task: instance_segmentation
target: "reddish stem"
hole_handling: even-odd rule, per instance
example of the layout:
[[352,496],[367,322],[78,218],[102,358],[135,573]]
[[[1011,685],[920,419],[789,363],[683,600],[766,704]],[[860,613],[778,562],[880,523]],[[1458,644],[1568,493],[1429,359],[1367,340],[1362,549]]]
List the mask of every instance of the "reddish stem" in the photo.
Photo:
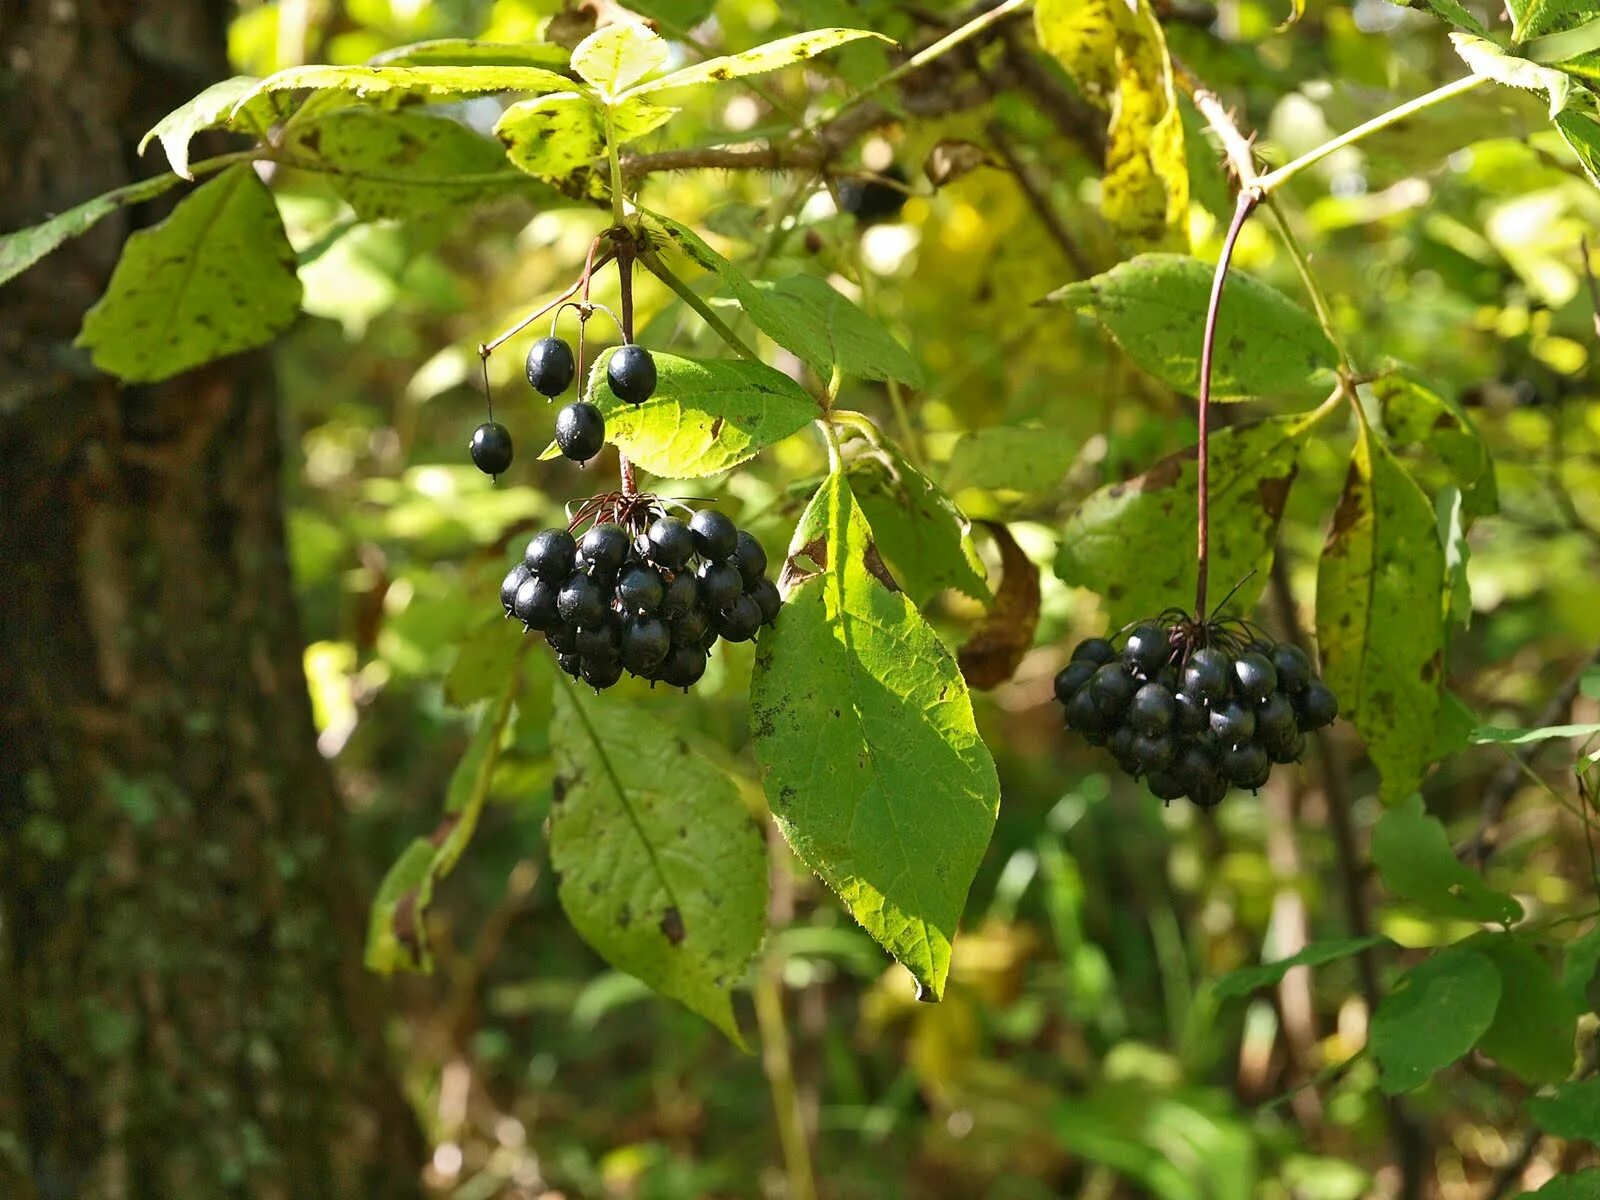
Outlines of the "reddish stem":
[[1223,244],[1213,280],[1205,322],[1201,352],[1198,404],[1197,495],[1197,573],[1195,616],[1199,621],[1206,621],[1209,565],[1209,451],[1211,378],[1218,311],[1235,244],[1245,222],[1261,199],[1260,193],[1251,187],[1241,193]]

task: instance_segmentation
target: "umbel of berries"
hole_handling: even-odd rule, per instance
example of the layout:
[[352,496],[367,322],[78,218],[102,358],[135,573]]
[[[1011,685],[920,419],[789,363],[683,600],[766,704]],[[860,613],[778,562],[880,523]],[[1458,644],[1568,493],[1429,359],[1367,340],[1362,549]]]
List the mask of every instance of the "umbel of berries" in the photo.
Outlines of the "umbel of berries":
[[1331,723],[1339,713],[1335,695],[1317,677],[1309,659],[1297,646],[1275,642],[1242,620],[1196,621],[1179,612],[1126,629],[1120,651],[1111,639],[1091,638],[1080,643],[1055,679],[1055,695],[1064,708],[1066,724],[1092,744],[1106,747],[1124,771],[1145,779],[1153,794],[1167,801],[1185,796],[1204,809],[1216,806],[1233,786],[1255,791],[1267,781],[1274,764],[1297,762],[1305,751],[1306,733]]
[[776,585],[766,577],[766,556],[759,542],[720,512],[708,509],[672,516],[658,500],[647,496],[606,496],[581,505],[576,525],[592,522],[580,536],[568,529],[546,529],[533,536],[521,561],[502,581],[500,599],[506,615],[523,621],[525,630],[543,632],[562,670],[601,691],[616,683],[624,673],[686,689],[704,675],[709,654],[717,641],[748,641],[777,616],[781,602]]

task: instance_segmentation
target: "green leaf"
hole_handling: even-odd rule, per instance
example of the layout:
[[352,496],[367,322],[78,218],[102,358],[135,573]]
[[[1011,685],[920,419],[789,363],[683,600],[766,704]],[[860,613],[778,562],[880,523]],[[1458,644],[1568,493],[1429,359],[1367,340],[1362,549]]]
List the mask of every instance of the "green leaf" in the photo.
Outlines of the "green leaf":
[[1117,18],[1112,6],[1124,0],[1037,0],[1035,8],[1035,29],[1040,46],[1055,58],[1072,77],[1085,97],[1101,108],[1110,108],[1117,91]]
[[1106,219],[1126,245],[1146,249],[1188,248],[1189,181],[1181,112],[1178,107],[1172,69],[1160,23],[1146,0],[1137,0],[1132,9],[1116,0],[1110,0],[1117,26],[1118,94],[1107,135],[1101,206]]
[[508,107],[496,123],[495,133],[506,148],[506,155],[515,166],[527,173],[544,179],[561,179],[594,162],[604,154],[604,131],[600,111],[590,98],[577,92],[565,91],[519,102]]
[[1244,996],[1260,988],[1278,984],[1290,969],[1299,966],[1314,966],[1352,956],[1372,947],[1391,944],[1388,938],[1378,935],[1344,939],[1313,943],[1297,954],[1262,965],[1234,970],[1217,978],[1213,985],[1214,994],[1220,998]]
[[1600,187],[1600,122],[1589,114],[1569,109],[1555,117],[1555,126],[1573,151],[1592,183]]
[[1488,37],[1489,33],[1479,20],[1457,0],[1393,0],[1403,6],[1430,12],[1440,19],[1481,37]]
[[920,364],[878,322],[824,280],[810,275],[793,275],[775,283],[757,282],[733,288],[736,296],[757,325],[776,342],[801,358],[826,382],[836,367],[842,374],[868,380],[894,380],[918,387],[924,382]]
[[1479,876],[1456,858],[1442,823],[1425,813],[1422,797],[1415,795],[1385,812],[1374,828],[1370,854],[1387,890],[1395,897],[1437,916],[1472,921],[1492,921],[1507,925],[1523,917],[1523,908],[1514,897],[1488,887]]
[[1371,1045],[1381,1068],[1380,1087],[1389,1095],[1415,1088],[1471,1050],[1492,1023],[1500,997],[1501,978],[1492,961],[1480,952],[1456,946],[1439,951],[1406,971],[1382,1000],[1372,1020]]
[[551,863],[559,878],[558,895],[574,927],[607,961],[710,1020],[743,1048],[730,993],[762,941],[766,915],[767,863],[764,832],[745,807],[734,780],[697,753],[669,727],[643,711],[614,701],[590,699],[563,678],[558,683],[552,741],[558,774],[549,830]]
[[266,343],[293,322],[298,313],[301,291],[293,248],[288,241],[271,194],[248,163],[227,170],[182,200],[162,223],[130,236],[104,295],[86,315],[76,344],[90,349],[97,368],[131,382],[157,381],[223,356]]
[[[1060,288],[1047,298],[1095,316],[1138,366],[1187,395],[1197,395],[1202,338],[1214,266],[1191,257],[1167,254],[1144,254],[1122,263],[1102,275]],[[1227,400],[1327,391],[1334,383],[1337,354],[1313,316],[1268,285],[1238,271],[1230,271],[1219,309],[1212,380],[1212,399]]]
[[573,51],[570,65],[573,71],[607,97],[616,97],[642,79],[662,68],[669,59],[669,47],[663,39],[641,24],[630,21],[618,21],[600,28],[583,39]]
[[644,17],[664,23],[670,32],[677,30],[691,30],[711,15],[715,7],[715,0],[630,0],[629,10]]
[[1480,1040],[1479,1049],[1518,1076],[1533,1083],[1557,1083],[1567,1078],[1574,1064],[1577,1012],[1547,961],[1522,938],[1512,933],[1484,933],[1463,944],[1493,960],[1501,979],[1500,999],[1493,1024]]
[[1600,1145],[1600,1077],[1565,1084],[1548,1096],[1529,1098],[1525,1106],[1527,1117],[1548,1134],[1570,1140],[1581,1140]]
[[1546,92],[1549,102],[1549,114],[1553,120],[1573,102],[1574,92],[1571,77],[1559,70],[1542,66],[1511,54],[1492,41],[1475,35],[1457,32],[1449,34],[1457,52],[1474,74],[1488,77],[1503,85],[1520,89]]
[[1497,509],[1497,491],[1492,459],[1482,435],[1462,405],[1407,374],[1396,372],[1382,376],[1372,387],[1383,408],[1385,427],[1394,446],[1423,445],[1435,452],[1462,493],[1466,514],[1470,517],[1489,515]]
[[443,97],[459,97],[504,92],[544,93],[571,90],[571,78],[539,67],[514,65],[418,66],[352,66],[312,65],[287,68],[261,81],[234,104],[236,113],[258,96],[274,92],[303,89],[345,91],[361,97],[397,94]]
[[1429,762],[1439,700],[1445,637],[1445,563],[1434,511],[1425,494],[1365,425],[1354,450],[1345,486],[1322,553],[1318,577],[1316,623],[1325,681],[1339,698],[1342,709],[1362,735],[1382,778],[1382,795],[1389,800],[1408,795],[1416,788]]
[[[1063,528],[1054,570],[1065,583],[1092,589],[1106,599],[1112,627],[1192,602],[1197,575],[1194,547],[1197,467],[1194,447],[1164,459],[1142,475],[1101,488],[1087,497]],[[1288,416],[1219,430],[1210,439],[1210,577],[1217,597],[1244,580],[1235,598],[1239,611],[1249,611],[1265,586],[1281,517],[1297,470],[1299,454],[1315,422],[1307,416]]]
[[1522,1197],[1536,1196],[1543,1200],[1600,1200],[1600,1168],[1592,1168],[1554,1177],[1534,1192],[1522,1193]]
[[479,623],[461,642],[456,659],[444,681],[444,697],[450,705],[464,708],[500,692],[510,674],[519,668],[519,657],[516,652],[520,638],[525,636],[516,625],[499,615]]
[[235,109],[241,99],[254,92],[260,81],[254,76],[238,75],[214,84],[163,118],[140,141],[137,152],[142,155],[152,139],[160,141],[173,172],[184,179],[193,179],[189,166],[189,143],[196,132],[221,125],[232,127],[257,115],[249,110],[235,117]]
[[539,190],[522,173],[508,168],[501,147],[455,120],[413,111],[386,111],[355,106],[330,112],[312,122],[291,128],[285,146],[291,155],[321,164],[333,189],[352,206],[360,220],[402,219],[451,211],[474,202],[515,191]]
[[709,59],[633,88],[631,96],[728,80],[764,73],[803,62],[835,47],[863,38],[875,38],[892,44],[891,40],[870,30],[832,28],[816,30],[776,40],[738,54]]
[[1470,740],[1472,744],[1518,745],[1545,740],[1592,737],[1600,733],[1600,723],[1549,726],[1531,729],[1524,729],[1487,725],[1478,726],[1471,733]]
[[538,43],[517,44],[488,42],[463,38],[441,38],[414,43],[387,50],[373,57],[367,65],[376,67],[413,66],[509,66],[560,69],[567,66],[570,56],[567,50],[559,45]]
[[949,651],[889,575],[845,475],[832,474],[813,497],[797,527],[781,577],[787,599],[774,627],[761,637],[751,691],[751,724],[766,791],[775,819],[797,854],[838,894],[849,911],[935,998],[942,994],[957,924],[996,818],[999,788],[993,762],[976,730],[969,692]]
[[1513,33],[1518,53],[1535,62],[1561,65],[1562,70],[1591,79],[1600,78],[1600,5],[1593,0],[1508,0],[1507,7],[1513,18]]
[[633,97],[620,102],[613,107],[611,113],[613,134],[618,145],[623,145],[649,134],[666,123],[681,110],[675,107],[657,105],[641,97]]
[[738,464],[799,430],[821,414],[815,399],[788,377],[764,364],[742,360],[699,360],[658,352],[654,354],[658,377],[656,390],[644,404],[633,406],[616,399],[604,376],[611,350],[597,357],[590,375],[587,398],[603,410],[608,439],[638,465],[656,475],[681,479],[711,475]]
[[1572,1004],[1580,1010],[1591,1010],[1596,1006],[1591,1002],[1590,990],[1600,963],[1600,922],[1596,922],[1584,933],[1567,945],[1561,983]]
[[20,274],[71,238],[82,235],[107,215],[121,207],[143,202],[163,193],[182,182],[176,175],[163,174],[101,195],[56,215],[39,224],[0,236],[0,286]]
[[431,836],[415,838],[385,876],[371,908],[365,958],[367,968],[386,975],[399,970],[432,972],[433,962],[425,922],[437,882],[449,874],[471,840],[488,797],[492,778],[506,740],[522,677],[513,670],[503,679],[498,700],[484,715],[463,758],[454,771],[447,792],[444,816]]
[[910,465],[895,449],[887,448],[862,454],[851,462],[849,483],[873,531],[882,554],[914,603],[923,608],[941,590],[952,588],[981,601],[990,598],[981,562],[970,537],[970,521],[936,483]]
[[1078,449],[1076,439],[1057,429],[1032,426],[996,426],[965,432],[956,443],[944,472],[945,486],[952,492],[968,487],[1017,492],[1040,492],[1054,489],[1072,464]]

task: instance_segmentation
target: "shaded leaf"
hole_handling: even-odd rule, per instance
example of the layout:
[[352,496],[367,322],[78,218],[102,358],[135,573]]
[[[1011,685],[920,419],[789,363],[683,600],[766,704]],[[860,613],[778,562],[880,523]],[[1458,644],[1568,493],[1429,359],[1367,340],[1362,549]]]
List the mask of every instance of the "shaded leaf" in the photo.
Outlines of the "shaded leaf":
[[1508,924],[1521,918],[1524,909],[1513,896],[1490,888],[1481,877],[1456,858],[1442,823],[1426,814],[1421,796],[1414,795],[1385,812],[1374,828],[1370,854],[1387,890],[1394,896],[1434,915],[1472,921],[1491,921]]
[[[248,111],[236,114],[235,107],[242,98],[253,92],[260,81],[254,76],[238,75],[212,85],[159,121],[140,141],[137,152],[142,155],[151,140],[159,139],[173,172],[184,179],[193,179],[189,166],[189,145],[193,135],[203,129],[247,123],[259,115]],[[264,126],[258,132],[265,132]]]
[[495,134],[506,147],[506,155],[519,170],[544,179],[561,179],[597,161],[604,153],[604,130],[600,110],[590,98],[577,92],[567,91],[548,94],[513,104],[504,111],[495,126]]
[[921,607],[944,588],[953,588],[984,602],[990,597],[980,560],[971,541],[968,520],[946,493],[891,448],[855,457],[850,466],[850,485],[875,535],[880,551],[914,603]]
[[731,777],[691,749],[673,730],[645,712],[613,701],[591,699],[563,678],[558,682],[552,742],[558,771],[549,829],[551,859],[562,905],[577,931],[609,962],[712,1021],[739,1045],[745,1046],[731,1006],[731,991],[760,945],[765,925],[767,881],[766,836],[745,806]]
[[863,38],[873,38],[886,42],[892,40],[870,30],[832,28],[816,30],[779,39],[737,54],[709,59],[633,88],[631,93],[635,95],[724,81],[767,72],[802,62],[835,47]]
[[1010,679],[1033,642],[1039,620],[1041,596],[1039,570],[1016,543],[1007,526],[1000,522],[986,521],[984,525],[993,537],[1001,558],[1001,580],[989,612],[958,652],[958,662],[963,676],[972,687],[989,690]]
[[1563,965],[1562,986],[1574,1006],[1580,1010],[1592,1011],[1597,1007],[1591,998],[1590,990],[1600,964],[1600,922],[1595,922],[1588,930],[1568,944]]
[[445,700],[453,706],[465,707],[499,693],[509,675],[519,667],[518,650],[520,639],[525,636],[518,625],[499,615],[481,622],[461,641],[456,658],[444,681]]
[[1433,508],[1421,490],[1369,428],[1363,427],[1352,457],[1345,488],[1325,542],[1318,573],[1316,625],[1325,681],[1339,698],[1341,708],[1362,735],[1382,778],[1382,795],[1389,801],[1412,793],[1429,764],[1442,678],[1446,602],[1444,557]]
[[841,897],[848,911],[935,997],[942,994],[957,924],[997,815],[998,782],[992,760],[975,727],[970,696],[953,657],[889,575],[845,475],[830,475],[800,519],[781,577],[787,599],[774,628],[762,634],[751,689],[751,725],[768,801],[794,851]]
[[1290,969],[1299,966],[1316,966],[1358,954],[1371,947],[1393,944],[1380,934],[1362,937],[1332,940],[1313,943],[1297,954],[1258,966],[1236,969],[1217,978],[1213,985],[1214,993],[1221,998],[1244,996],[1260,988],[1279,984]]
[[[1214,266],[1189,256],[1145,253],[1092,279],[1068,284],[1047,298],[1095,316],[1139,367],[1186,394],[1197,394],[1202,338]],[[1230,271],[1219,309],[1212,379],[1212,399],[1223,400],[1325,391],[1334,385],[1337,354],[1313,316],[1274,288],[1239,271]]]
[[570,65],[573,71],[607,97],[615,97],[645,77],[661,69],[669,59],[669,47],[665,41],[642,24],[631,21],[617,21],[597,29],[581,41],[573,52]]
[[1556,1083],[1566,1079],[1574,1066],[1577,1009],[1573,1006],[1550,965],[1526,940],[1512,933],[1484,933],[1463,944],[1493,960],[1501,979],[1500,999],[1493,1024],[1479,1042],[1479,1050],[1496,1060],[1502,1067],[1533,1083]]
[[968,487],[1021,492],[1046,491],[1055,488],[1074,460],[1077,449],[1076,441],[1060,430],[1030,426],[997,426],[968,431],[956,443],[944,473],[946,487],[953,491]]
[[1569,1140],[1581,1140],[1600,1145],[1600,1077],[1563,1084],[1550,1096],[1528,1098],[1525,1107],[1528,1118],[1549,1134]]
[[101,195],[56,215],[39,224],[0,236],[0,285],[4,284],[56,249],[63,243],[88,231],[102,219],[119,208],[146,201],[167,191],[181,182],[176,175],[163,174]]
[[765,448],[802,429],[821,412],[814,398],[790,378],[764,364],[742,360],[697,360],[659,352],[653,355],[658,375],[656,390],[643,405],[629,405],[614,397],[604,375],[612,350],[595,358],[586,398],[603,410],[609,440],[646,471],[672,478],[690,478],[713,474],[750,459]]
[[1439,951],[1405,972],[1382,1000],[1372,1020],[1371,1045],[1381,1068],[1380,1087],[1391,1094],[1415,1088],[1471,1050],[1492,1023],[1500,996],[1500,976],[1491,959],[1473,950],[1457,946]]
[[[1197,466],[1194,447],[1159,462],[1143,475],[1101,488],[1087,497],[1063,528],[1054,571],[1064,582],[1093,590],[1105,598],[1113,627],[1191,603],[1197,578],[1195,537]],[[1226,428],[1210,437],[1210,575],[1217,597],[1243,580],[1234,602],[1240,611],[1248,611],[1265,586],[1280,519],[1297,471],[1299,454],[1314,423],[1310,417],[1290,416]]]
[[360,106],[333,111],[290,130],[284,147],[295,156],[312,159],[326,168],[329,183],[362,220],[402,219],[452,210],[461,206],[514,191],[540,191],[519,172],[508,168],[501,147],[455,120],[411,111],[384,112]]
[[132,382],[157,381],[223,356],[266,343],[291,324],[298,314],[301,291],[293,248],[288,241],[271,194],[248,164],[230,168],[183,199],[163,222],[130,236],[104,295],[86,315],[76,344],[89,348],[97,368]]

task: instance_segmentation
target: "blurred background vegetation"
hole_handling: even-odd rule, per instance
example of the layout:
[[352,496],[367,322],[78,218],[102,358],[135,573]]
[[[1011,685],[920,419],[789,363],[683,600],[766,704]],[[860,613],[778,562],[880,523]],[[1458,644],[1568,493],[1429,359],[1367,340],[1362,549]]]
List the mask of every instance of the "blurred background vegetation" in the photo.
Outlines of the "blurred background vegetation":
[[[869,226],[836,211],[828,180],[802,173],[680,171],[651,176],[640,202],[698,228],[755,275],[823,273],[894,330],[928,367],[928,387],[892,398],[881,385],[847,381],[843,402],[900,431],[972,518],[1003,520],[1042,574],[1042,613],[1035,643],[1012,680],[978,697],[978,719],[1003,781],[999,824],[969,901],[945,1002],[915,1005],[911,984],[774,837],[772,931],[759,968],[780,980],[784,1021],[745,1056],[702,1020],[603,964],[560,915],[540,833],[551,798],[546,712],[530,704],[494,780],[490,813],[430,914],[437,973],[389,980],[388,1046],[427,1140],[426,1188],[452,1199],[794,1197],[796,1155],[810,1155],[819,1196],[1348,1200],[1401,1192],[1401,1159],[1420,1153],[1425,1193],[1451,1200],[1511,1194],[1595,1160],[1583,1145],[1537,1135],[1521,1114],[1522,1085],[1471,1057],[1410,1096],[1397,1123],[1364,1050],[1372,996],[1350,958],[1247,997],[1218,997],[1208,980],[1349,932],[1355,918],[1411,949],[1447,942],[1460,928],[1383,899],[1329,828],[1331,788],[1363,840],[1382,808],[1359,742],[1340,724],[1337,760],[1280,770],[1259,797],[1235,794],[1213,815],[1159,803],[1063,730],[1049,684],[1071,644],[1106,625],[1096,596],[1051,573],[1061,523],[1087,493],[1193,443],[1192,405],[1143,377],[1089,324],[1036,300],[1122,257],[1098,214],[1097,125],[1064,76],[1025,49],[1025,24],[974,58],[955,56],[847,152],[838,173],[902,171],[909,196],[899,214]],[[289,546],[320,752],[332,764],[349,821],[348,880],[363,898],[413,838],[430,830],[474,724],[449,686],[459,655],[501,633],[494,588],[529,533],[611,478],[615,463],[534,462],[554,414],[520,382],[522,338],[490,360],[498,416],[518,439],[519,463],[497,486],[471,468],[464,450],[483,408],[475,346],[567,286],[608,214],[593,205],[523,196],[420,220],[357,225],[326,183],[309,174],[273,181],[302,265],[307,316],[277,347]],[[1450,647],[1448,689],[1480,719],[1519,725],[1600,719],[1588,689],[1554,715],[1544,710],[1600,642],[1600,406],[1581,239],[1600,222],[1600,197],[1544,122],[1541,99],[1498,89],[1476,93],[1332,158],[1295,181],[1283,198],[1358,363],[1405,362],[1468,409],[1492,447],[1500,504],[1471,535],[1471,625]],[[1223,96],[1276,162],[1463,71],[1437,20],[1381,1],[1313,2],[1292,29],[1278,0],[1159,5],[1173,56]],[[615,7],[607,0],[565,10],[551,0],[282,0],[240,6],[227,36],[234,69],[260,75],[301,62],[360,63],[393,46],[449,35],[573,43]],[[1488,871],[1536,916],[1581,920],[1594,909],[1593,857],[1582,824],[1548,795],[1577,796],[1571,751],[1557,741],[1502,785],[1509,751],[1488,745],[1450,755],[1423,787],[1456,842],[1472,837],[1491,788],[1514,792]],[[632,6],[688,47],[736,48],[820,25],[861,25],[918,46],[971,15],[957,4],[892,0],[664,0]],[[676,147],[753,140],[881,76],[893,58],[865,44],[748,87],[702,93],[659,140]],[[1310,625],[1316,557],[1343,480],[1350,438],[1331,425],[1303,457],[1263,623]],[[777,555],[827,455],[809,430],[726,476],[660,488],[716,498]],[[750,648],[730,647],[690,695],[624,689],[724,763],[761,805],[746,725]],[[1219,150],[1186,100],[1194,253],[1211,259],[1234,202]],[[693,355],[722,352],[697,318],[651,279],[639,287],[641,342]],[[1296,274],[1265,221],[1246,228],[1235,263],[1299,296]],[[939,145],[971,144],[979,166],[933,185],[923,166]],[[978,623],[980,607],[951,593],[932,609],[953,647]],[[785,1148],[779,1121],[792,1088],[807,1149]],[[487,130],[501,105],[484,99],[451,110]],[[1385,979],[1410,958],[1388,948],[1376,960]],[[979,531],[993,581],[997,551]]]

